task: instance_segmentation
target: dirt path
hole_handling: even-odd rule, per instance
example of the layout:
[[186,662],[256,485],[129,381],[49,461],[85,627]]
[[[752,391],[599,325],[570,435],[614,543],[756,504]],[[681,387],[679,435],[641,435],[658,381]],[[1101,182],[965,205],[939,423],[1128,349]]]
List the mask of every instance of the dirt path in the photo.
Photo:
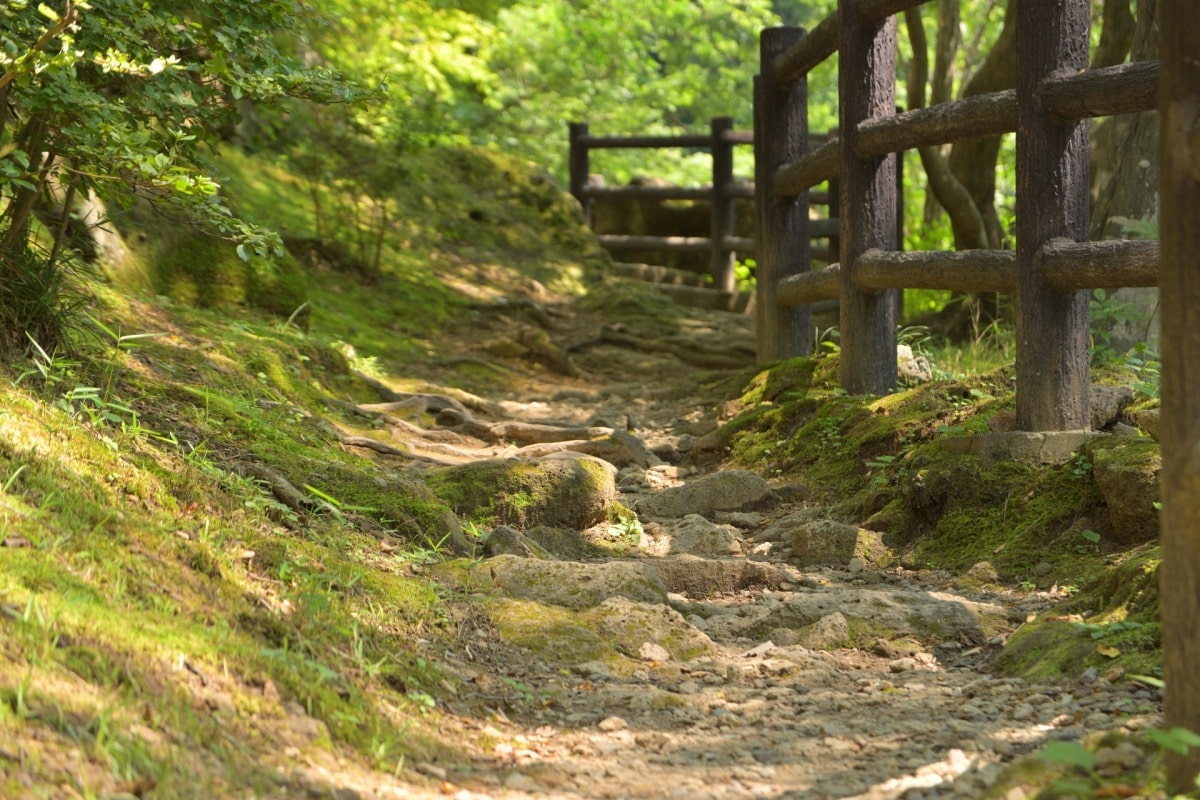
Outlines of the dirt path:
[[[702,434],[722,422],[722,409],[698,384],[698,370],[669,349],[635,346],[640,335],[585,314],[555,320],[550,338],[569,359],[574,378],[531,369],[521,390],[466,413],[483,427],[470,436],[452,415],[462,438],[450,442],[410,436],[405,446],[442,463],[513,454],[510,441],[488,441],[484,428],[502,424],[629,428],[649,453],[645,465],[624,465],[615,477],[622,503],[638,509],[643,530],[638,547],[619,557],[580,560],[521,557],[525,540],[475,567],[495,600],[470,637],[441,655],[461,683],[464,724],[484,733],[493,746],[465,767],[418,763],[414,768],[440,787],[356,785],[362,796],[629,798],[974,798],[984,796],[1005,764],[1053,739],[1074,740],[1093,730],[1144,728],[1160,720],[1157,691],[1114,684],[1093,672],[1071,683],[1036,684],[990,675],[988,665],[1014,627],[1059,599],[1054,593],[966,593],[946,574],[875,570],[857,559],[825,567],[796,567],[797,529],[837,535],[828,513],[735,471],[693,473],[687,454]],[[675,320],[677,334],[735,357],[753,342],[749,318],[696,311]],[[512,318],[498,313],[469,347],[484,347]],[[1109,752],[1099,767],[1136,765],[1139,753]],[[1018,786],[999,795],[1014,800],[1033,795]],[[512,635],[524,624],[535,640]]]

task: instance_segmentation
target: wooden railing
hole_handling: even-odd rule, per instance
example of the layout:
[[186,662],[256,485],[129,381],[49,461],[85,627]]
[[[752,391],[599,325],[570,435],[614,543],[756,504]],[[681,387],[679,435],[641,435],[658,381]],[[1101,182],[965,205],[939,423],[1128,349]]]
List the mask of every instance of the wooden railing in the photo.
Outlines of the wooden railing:
[[[598,237],[602,246],[613,252],[636,250],[672,252],[710,252],[713,287],[730,293],[736,288],[734,270],[737,254],[756,255],[756,239],[735,236],[734,203],[736,199],[754,199],[754,186],[735,182],[733,170],[733,147],[754,143],[753,131],[736,131],[731,117],[719,117],[712,120],[709,135],[649,136],[619,136],[599,137],[589,135],[587,123],[572,123],[569,127],[569,150],[570,190],[582,206],[588,223],[592,224],[592,203],[597,198],[636,200],[696,200],[709,202],[711,209],[710,235],[706,237],[602,234]],[[709,149],[712,155],[712,184],[704,187],[652,186],[600,187],[589,185],[591,150],[616,148],[684,148]],[[836,237],[839,231],[836,220],[822,220],[815,223],[812,234],[816,238],[834,238],[831,246],[810,251],[814,257],[824,260],[835,258]],[[822,202],[828,196],[823,193],[813,201]]]
[[[926,0],[840,0],[838,10],[808,33],[799,28],[774,28],[761,33],[760,72],[755,84],[756,169],[758,236],[758,349],[761,362],[810,353],[808,304],[836,297],[840,302],[841,384],[850,393],[886,393],[897,383],[895,290],[909,288],[1010,292],[1016,294],[1017,358],[1017,427],[1029,431],[1073,430],[1089,427],[1088,288],[1158,285],[1158,242],[1085,242],[1089,214],[1087,118],[1156,108],[1159,64],[1153,61],[1088,71],[1089,4],[1084,0],[1044,3],[1023,0],[1017,3],[1017,88],[903,113],[895,111],[896,15]],[[896,175],[898,151],[1017,131],[1017,251],[898,252]],[[840,216],[841,259],[822,270],[810,271],[808,193],[814,185],[834,177],[841,183],[841,207],[857,210]],[[807,74],[835,51],[839,53],[840,137],[812,148],[807,141]]]

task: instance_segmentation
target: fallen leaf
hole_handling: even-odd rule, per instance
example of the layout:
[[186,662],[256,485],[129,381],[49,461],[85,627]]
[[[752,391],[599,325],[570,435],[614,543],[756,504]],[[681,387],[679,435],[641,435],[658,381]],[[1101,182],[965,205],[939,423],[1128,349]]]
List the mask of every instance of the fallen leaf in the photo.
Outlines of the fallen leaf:
[[1118,647],[1109,646],[1101,644],[1097,644],[1095,649],[1099,654],[1108,658],[1117,658],[1122,654]]

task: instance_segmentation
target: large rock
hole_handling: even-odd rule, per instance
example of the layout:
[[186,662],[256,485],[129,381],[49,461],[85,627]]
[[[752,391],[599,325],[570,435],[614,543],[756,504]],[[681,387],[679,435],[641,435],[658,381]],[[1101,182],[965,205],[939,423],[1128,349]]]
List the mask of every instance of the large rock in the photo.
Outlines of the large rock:
[[1116,422],[1121,414],[1130,404],[1134,398],[1133,388],[1122,386],[1091,385],[1090,390],[1090,407],[1091,427],[1096,430],[1107,430]]
[[650,563],[642,561],[619,561],[590,563],[541,560],[502,554],[489,560],[490,574],[502,593],[511,597],[534,600],[547,604],[577,609],[593,607],[612,597],[622,597],[639,602],[665,604],[667,590],[659,574]]
[[655,559],[650,562],[661,578],[668,591],[684,594],[693,598],[716,596],[752,587],[778,588],[788,580],[788,575],[774,565],[743,559],[708,559],[690,555]]
[[1154,506],[1159,499],[1159,475],[1162,464],[1158,445],[1152,442],[1129,437],[1115,437],[1092,445],[1093,476],[1106,506],[1113,537],[1119,544],[1136,544],[1154,539],[1159,533],[1158,513]]
[[432,471],[426,479],[434,492],[460,515],[525,529],[541,525],[579,529],[587,528],[604,520],[616,494],[613,471],[609,466],[585,457],[551,457],[543,459],[495,459],[469,463]]
[[601,668],[619,661],[620,657],[642,660],[648,658],[685,661],[713,652],[713,643],[708,637],[674,610],[664,605],[639,603],[623,597],[612,597],[594,607],[577,610],[530,600],[499,598],[487,604],[486,611],[503,639],[529,650],[547,660],[560,665],[587,663]]
[[837,646],[849,642],[864,643],[869,640],[914,636],[924,639],[981,643],[1012,626],[1007,610],[1001,605],[969,601],[953,595],[936,592],[904,592],[859,588],[797,593],[773,606],[752,606],[735,613],[715,614],[703,621],[703,630],[714,638],[771,638],[779,643],[783,629],[797,631],[797,642],[820,646],[817,641],[824,640],[824,646]]
[[746,470],[728,470],[707,475],[679,486],[674,487],[640,498],[637,504],[638,512],[650,517],[667,518],[681,518],[693,513],[710,518],[716,511],[738,511],[767,507],[776,502],[776,497],[770,486],[759,476]]
[[794,561],[801,566],[820,566],[847,567],[852,559],[857,557],[870,564],[885,564],[891,560],[892,553],[882,542],[881,534],[851,525],[826,519],[801,522],[791,534],[791,544]]
[[646,531],[651,543],[648,549],[653,555],[666,555],[689,554],[700,556],[716,557],[741,555],[742,549],[737,531],[732,526],[716,524],[697,514],[689,514],[681,520],[665,522],[661,524],[651,523],[646,526]]
[[676,611],[666,606],[637,603],[623,597],[614,597],[604,602],[587,614],[596,629],[608,638],[619,652],[629,657],[638,657],[644,644],[649,643],[665,648],[672,658],[685,661],[709,653],[713,647],[711,640]]

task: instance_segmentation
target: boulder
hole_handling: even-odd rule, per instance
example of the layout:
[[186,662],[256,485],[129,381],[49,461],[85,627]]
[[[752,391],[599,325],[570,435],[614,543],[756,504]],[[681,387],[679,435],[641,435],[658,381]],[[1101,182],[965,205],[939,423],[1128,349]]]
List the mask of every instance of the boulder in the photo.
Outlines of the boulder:
[[1091,385],[1090,390],[1090,405],[1091,427],[1095,430],[1108,430],[1114,425],[1123,411],[1134,400],[1134,392],[1132,388],[1124,386],[1115,386]]
[[1143,410],[1137,413],[1136,420],[1139,427],[1148,435],[1156,441],[1159,441],[1159,431],[1161,416],[1161,409],[1157,408]]
[[805,630],[801,632],[796,642],[812,649],[830,649],[851,646],[851,635],[848,621],[841,612],[835,612],[819,619]]
[[547,558],[549,554],[546,549],[511,526],[502,525],[496,527],[483,542],[483,551],[486,556],[494,556],[507,554],[530,558]]
[[649,551],[656,555],[671,555],[686,554],[714,557],[741,555],[742,549],[736,529],[728,525],[718,525],[697,514],[690,514],[682,519],[656,524],[652,523],[646,526],[646,531],[652,542]]
[[616,495],[612,466],[582,456],[535,459],[491,459],[429,471],[426,479],[435,493],[460,515],[525,529],[539,525],[583,529],[603,521]]
[[744,470],[728,470],[709,474],[679,486],[669,488],[640,498],[637,505],[638,512],[650,517],[667,518],[681,518],[693,513],[710,518],[718,511],[738,511],[759,509],[771,506],[776,502],[776,496],[764,479],[754,473]]
[[693,598],[716,596],[752,587],[778,588],[788,577],[783,571],[771,564],[743,559],[707,559],[689,555],[655,559],[649,562],[657,572],[668,591],[681,593]]
[[1157,443],[1128,437],[1120,437],[1097,442],[1092,447],[1092,474],[1105,504],[1113,538],[1120,544],[1136,544],[1154,539],[1159,534],[1158,513],[1154,506],[1159,499],[1159,476],[1162,464]]
[[603,635],[623,655],[638,658],[647,642],[663,648],[676,660],[685,661],[707,654],[713,649],[712,641],[676,611],[664,605],[651,605],[635,602],[623,597],[612,597],[586,614],[591,626]]
[[801,567],[818,566],[847,567],[853,558],[859,557],[869,564],[884,564],[891,560],[891,551],[882,543],[882,535],[876,532],[828,519],[820,519],[802,523],[792,532],[791,543],[794,561]]
[[622,597],[639,602],[666,604],[667,588],[652,565],[643,561],[619,561],[590,563],[541,560],[510,555],[501,555],[487,561],[491,576],[501,592],[508,596],[573,609],[595,607],[611,597]]

